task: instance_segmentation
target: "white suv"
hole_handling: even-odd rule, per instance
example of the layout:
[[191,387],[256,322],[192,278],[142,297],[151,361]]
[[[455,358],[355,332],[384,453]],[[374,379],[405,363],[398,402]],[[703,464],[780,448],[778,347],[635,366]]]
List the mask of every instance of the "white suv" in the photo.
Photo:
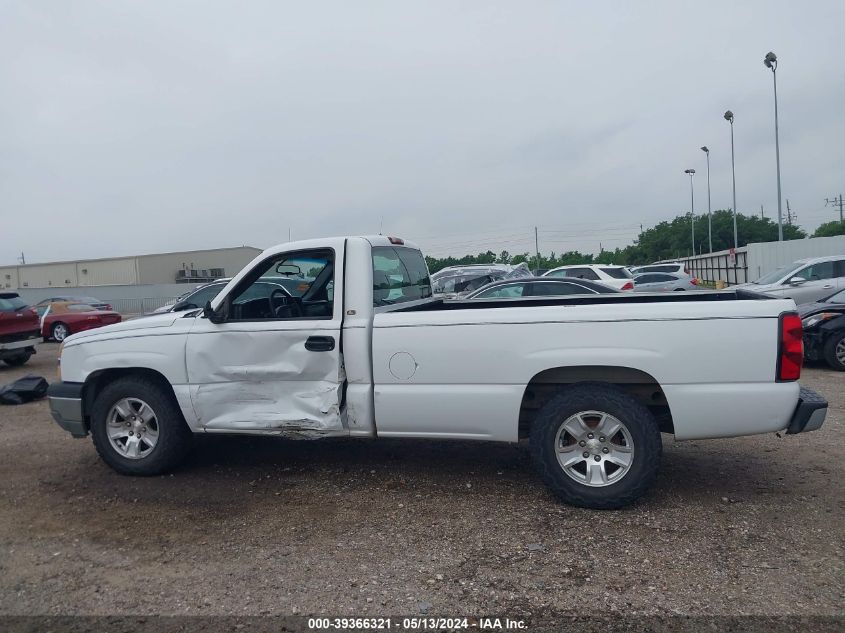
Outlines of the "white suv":
[[585,279],[599,282],[619,290],[629,291],[634,289],[634,281],[630,272],[626,267],[617,265],[570,265],[558,267],[544,273],[542,277],[561,277]]
[[646,273],[663,273],[689,276],[690,274],[688,267],[683,263],[676,262],[672,263],[655,264],[640,266],[633,268],[632,272],[634,275]]

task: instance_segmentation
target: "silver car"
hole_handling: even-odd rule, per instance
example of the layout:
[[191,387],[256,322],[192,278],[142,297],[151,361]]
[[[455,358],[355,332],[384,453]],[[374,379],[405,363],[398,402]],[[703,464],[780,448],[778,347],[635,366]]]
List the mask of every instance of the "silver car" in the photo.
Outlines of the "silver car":
[[741,288],[784,298],[791,298],[798,304],[811,303],[845,288],[845,255],[839,255],[800,260],[779,268],[748,284],[742,284]]
[[697,279],[688,275],[654,272],[635,275],[634,280],[635,283],[634,292],[657,292],[698,290],[699,288]]

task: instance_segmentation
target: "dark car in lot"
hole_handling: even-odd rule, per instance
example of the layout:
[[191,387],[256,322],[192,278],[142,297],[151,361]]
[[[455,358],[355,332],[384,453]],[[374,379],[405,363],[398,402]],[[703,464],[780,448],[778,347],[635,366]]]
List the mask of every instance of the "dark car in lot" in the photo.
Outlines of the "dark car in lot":
[[35,352],[35,344],[40,340],[39,317],[35,310],[26,303],[16,292],[1,292],[0,297],[0,360],[11,366],[19,366],[25,364]]
[[833,368],[840,371],[845,371],[845,290],[840,290],[835,293],[815,302],[798,306],[798,312],[802,319],[805,358],[813,360],[824,360]]

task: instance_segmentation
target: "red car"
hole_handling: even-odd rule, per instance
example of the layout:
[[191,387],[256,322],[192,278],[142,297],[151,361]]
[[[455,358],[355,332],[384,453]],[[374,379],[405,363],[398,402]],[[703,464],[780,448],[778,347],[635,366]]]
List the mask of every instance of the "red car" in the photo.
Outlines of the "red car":
[[45,342],[50,339],[60,342],[71,334],[100,327],[111,324],[120,322],[122,319],[120,314],[113,311],[99,310],[95,307],[87,304],[67,302],[55,302],[50,304],[41,319],[41,334]]
[[0,292],[0,360],[11,366],[20,366],[27,362],[35,351],[34,345],[38,342],[40,333],[37,312],[23,301],[17,293],[11,292]]

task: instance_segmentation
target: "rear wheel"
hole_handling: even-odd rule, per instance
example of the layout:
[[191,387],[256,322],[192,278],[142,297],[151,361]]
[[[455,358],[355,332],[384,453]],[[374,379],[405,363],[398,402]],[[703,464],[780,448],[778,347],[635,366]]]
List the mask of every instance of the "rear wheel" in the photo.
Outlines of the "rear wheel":
[[530,443],[532,455],[546,485],[564,502],[577,506],[598,509],[615,509],[630,504],[644,494],[655,479],[661,458],[662,446],[658,424],[647,408],[620,389],[604,383],[581,383],[564,389],[541,408],[531,427]]
[[61,322],[57,322],[52,325],[51,331],[51,335],[54,340],[58,342],[62,342],[70,334],[68,325]]
[[19,354],[5,358],[4,361],[8,366],[16,367],[24,365],[29,360],[33,353],[31,350],[27,349]]
[[832,368],[841,371],[845,371],[845,331],[830,336],[824,346],[824,355],[827,362]]
[[169,393],[155,381],[143,376],[121,378],[106,386],[96,398],[92,409],[91,428],[93,441],[102,459],[120,474],[145,476],[162,474],[176,467],[183,459],[190,447],[192,433],[186,424],[173,395]]

